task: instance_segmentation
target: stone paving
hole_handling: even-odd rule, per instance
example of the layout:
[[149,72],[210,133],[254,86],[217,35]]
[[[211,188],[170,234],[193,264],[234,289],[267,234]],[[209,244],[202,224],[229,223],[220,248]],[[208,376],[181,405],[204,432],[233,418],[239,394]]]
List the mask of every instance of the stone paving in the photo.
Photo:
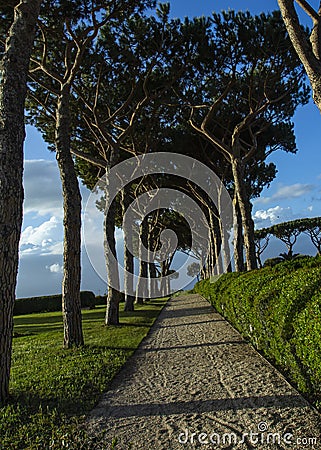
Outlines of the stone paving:
[[213,309],[205,299],[196,294],[186,295],[171,298],[139,348],[114,380],[109,390],[103,397],[88,419],[88,429],[93,436],[104,433],[104,437],[97,448],[123,450],[131,449],[135,450],[218,449],[321,449],[321,417],[276,370],[242,338],[238,332]]

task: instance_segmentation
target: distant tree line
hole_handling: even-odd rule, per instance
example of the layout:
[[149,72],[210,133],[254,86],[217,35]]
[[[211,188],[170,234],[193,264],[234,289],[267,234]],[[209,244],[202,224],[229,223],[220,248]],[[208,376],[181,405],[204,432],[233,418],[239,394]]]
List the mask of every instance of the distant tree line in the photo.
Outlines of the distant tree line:
[[273,236],[282,241],[286,246],[288,252],[280,254],[280,257],[287,260],[292,259],[298,255],[293,253],[294,245],[296,244],[298,236],[302,233],[310,237],[311,242],[315,247],[317,251],[317,255],[321,256],[321,217],[316,217],[312,218],[303,218],[277,224],[267,228],[263,228],[255,231],[255,236],[256,254],[259,267],[262,267],[261,255],[268,245],[270,237]]

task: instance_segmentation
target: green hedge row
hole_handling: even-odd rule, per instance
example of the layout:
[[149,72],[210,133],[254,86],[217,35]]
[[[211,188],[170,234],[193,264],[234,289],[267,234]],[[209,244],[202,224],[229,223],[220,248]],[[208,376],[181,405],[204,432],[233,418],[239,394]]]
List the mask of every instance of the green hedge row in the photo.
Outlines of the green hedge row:
[[298,388],[302,392],[306,394],[320,407],[321,405],[321,257],[314,258],[304,258],[245,273],[231,273],[223,275],[215,282],[208,280],[197,283],[193,290],[202,295],[210,301],[217,311],[223,315],[233,326],[284,373]]
[[[62,297],[60,293],[59,295],[43,296],[38,297],[22,298],[16,300],[14,307],[14,315],[19,315],[35,313],[42,312],[50,312],[61,311],[62,307]],[[94,308],[96,303],[96,298],[93,292],[89,291],[82,291],[80,294],[82,308]]]

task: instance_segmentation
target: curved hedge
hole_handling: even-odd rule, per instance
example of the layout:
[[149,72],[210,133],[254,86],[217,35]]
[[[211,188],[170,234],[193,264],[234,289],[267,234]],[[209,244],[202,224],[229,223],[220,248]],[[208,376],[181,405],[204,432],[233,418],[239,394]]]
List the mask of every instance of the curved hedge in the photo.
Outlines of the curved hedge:
[[[62,310],[62,294],[57,294],[59,295],[44,296],[25,298],[16,299],[14,307],[14,315],[19,315],[36,313],[41,312],[54,312]],[[89,291],[80,291],[81,307],[84,308],[94,308],[96,303],[96,298],[93,292]]]
[[282,263],[274,267],[269,267],[245,273],[231,273],[223,275],[214,283],[209,280],[201,281],[195,285],[194,291],[209,299],[215,308],[219,312],[246,338],[282,371],[298,388],[302,392],[308,395],[320,407],[321,392],[321,257],[302,259]]

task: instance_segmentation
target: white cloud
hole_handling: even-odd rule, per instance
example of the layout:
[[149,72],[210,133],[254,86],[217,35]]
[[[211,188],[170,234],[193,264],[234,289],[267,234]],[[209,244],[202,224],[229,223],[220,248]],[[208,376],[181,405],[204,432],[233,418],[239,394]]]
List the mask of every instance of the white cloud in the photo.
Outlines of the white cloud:
[[20,255],[29,254],[62,254],[62,240],[63,232],[61,220],[59,220],[54,216],[44,222],[39,226],[35,227],[31,226],[27,226],[23,231],[21,235],[20,246]]
[[63,273],[63,266],[57,263],[53,264],[49,266],[47,264],[46,269],[47,269],[52,273],[61,273],[59,274]]
[[258,210],[253,214],[253,219],[257,228],[265,228],[277,223],[286,222],[284,221],[292,220],[295,218],[292,211],[291,207],[284,208],[280,206],[275,206],[277,207],[269,208],[266,210]]
[[[60,176],[56,161],[40,160],[25,160],[24,179],[25,200],[24,203],[24,214],[33,213],[39,218],[47,215],[62,218],[63,216],[63,201]],[[84,204],[86,202],[90,191],[80,182],[79,185]]]
[[25,160],[24,181],[25,196],[24,209],[24,213],[36,213],[37,216],[42,216],[49,215],[58,217],[62,217],[62,197],[61,184],[57,164],[55,161],[37,160]]
[[267,203],[271,201],[280,200],[284,200],[302,197],[303,196],[311,192],[315,187],[314,185],[310,184],[305,184],[297,183],[292,185],[284,186],[280,186],[276,192],[272,196],[268,197],[261,197],[256,200],[256,203]]

